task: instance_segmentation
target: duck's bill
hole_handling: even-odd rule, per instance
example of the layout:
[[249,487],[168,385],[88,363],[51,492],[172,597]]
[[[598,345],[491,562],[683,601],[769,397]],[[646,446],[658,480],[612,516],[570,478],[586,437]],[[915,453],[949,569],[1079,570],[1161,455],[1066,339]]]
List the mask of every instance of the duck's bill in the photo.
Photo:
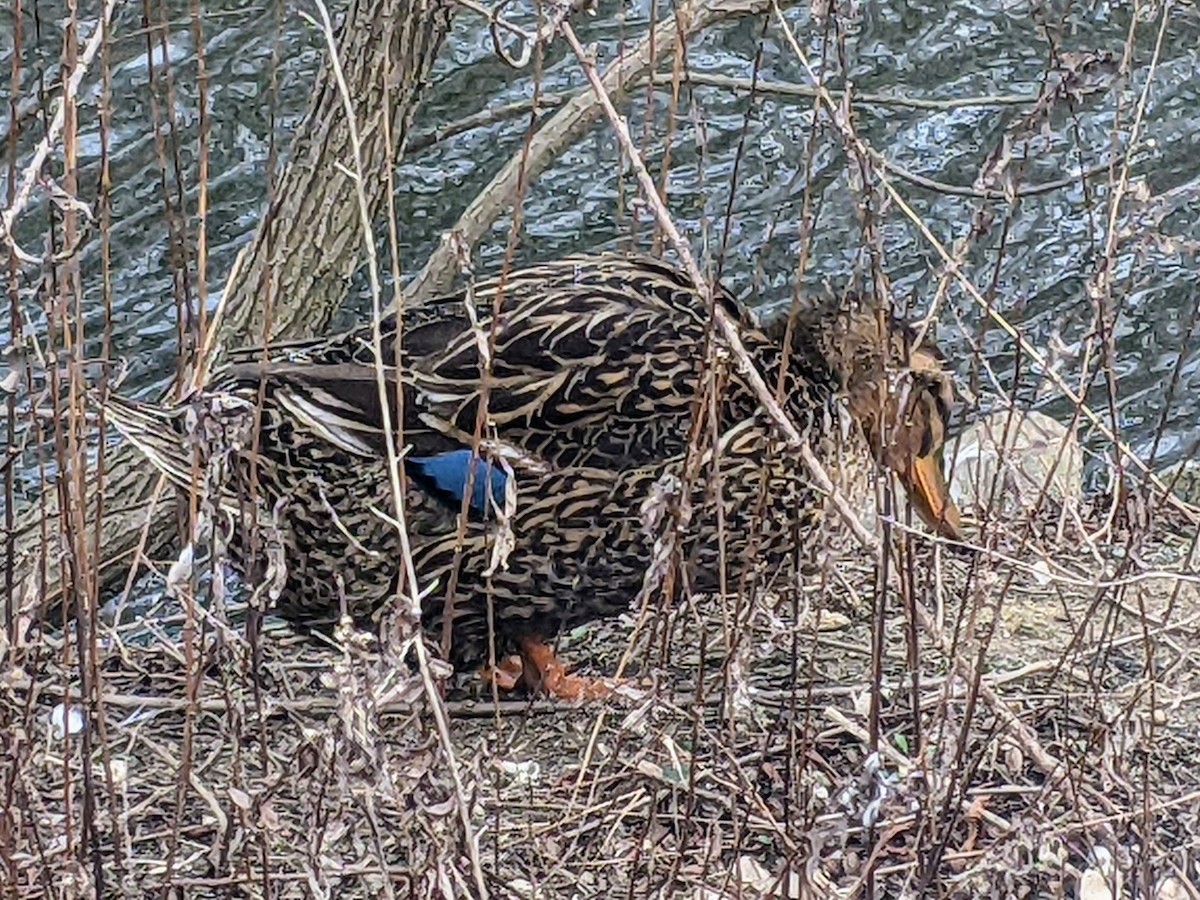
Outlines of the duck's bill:
[[939,534],[957,540],[961,538],[961,520],[959,511],[951,498],[948,486],[945,480],[940,452],[913,459],[902,479],[912,505],[922,519]]

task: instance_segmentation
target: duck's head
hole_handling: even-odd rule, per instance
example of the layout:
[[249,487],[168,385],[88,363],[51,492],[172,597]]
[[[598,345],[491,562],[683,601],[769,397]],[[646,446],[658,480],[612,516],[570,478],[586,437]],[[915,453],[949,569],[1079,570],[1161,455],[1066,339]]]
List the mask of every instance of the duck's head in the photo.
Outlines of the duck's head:
[[943,465],[943,447],[954,398],[953,382],[941,352],[927,337],[917,346],[914,328],[889,314],[861,309],[829,316],[815,332],[819,335],[819,348],[845,395],[850,412],[863,431],[876,461],[897,474],[919,516],[938,533],[957,540],[961,535],[960,514],[950,496]]

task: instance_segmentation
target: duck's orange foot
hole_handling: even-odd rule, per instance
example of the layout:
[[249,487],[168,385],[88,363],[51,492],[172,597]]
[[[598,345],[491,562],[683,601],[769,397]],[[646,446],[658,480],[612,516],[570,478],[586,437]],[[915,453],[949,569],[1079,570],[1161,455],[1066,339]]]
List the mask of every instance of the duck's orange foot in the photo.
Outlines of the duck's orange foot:
[[542,690],[551,697],[571,701],[602,699],[611,696],[621,682],[611,679],[587,677],[568,673],[567,666],[556,656],[552,647],[535,638],[527,637],[520,642],[521,656],[524,661],[524,681],[531,690]]
[[481,674],[485,683],[494,684],[503,691],[513,691],[522,680],[524,673],[524,665],[521,655],[513,654],[497,662],[496,667],[485,667]]

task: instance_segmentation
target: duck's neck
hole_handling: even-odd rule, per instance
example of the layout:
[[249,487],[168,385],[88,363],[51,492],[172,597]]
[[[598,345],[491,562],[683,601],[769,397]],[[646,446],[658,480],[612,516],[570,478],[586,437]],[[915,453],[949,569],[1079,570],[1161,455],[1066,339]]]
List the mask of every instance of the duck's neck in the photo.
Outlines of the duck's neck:
[[825,393],[842,391],[859,377],[865,342],[855,333],[862,329],[853,327],[863,314],[827,306],[801,308],[793,313],[785,309],[763,323],[761,329],[769,342],[781,352],[785,346],[789,368],[795,368],[798,376]]

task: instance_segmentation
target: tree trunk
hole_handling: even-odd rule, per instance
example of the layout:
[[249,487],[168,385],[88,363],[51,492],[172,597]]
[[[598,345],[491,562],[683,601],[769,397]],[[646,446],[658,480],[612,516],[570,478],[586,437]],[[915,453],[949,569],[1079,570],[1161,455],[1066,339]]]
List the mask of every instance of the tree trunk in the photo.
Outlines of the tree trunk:
[[[242,343],[263,337],[267,309],[271,310],[269,339],[280,340],[304,338],[327,327],[346,294],[348,284],[359,264],[363,239],[352,177],[353,156],[342,98],[330,68],[326,67],[315,89],[314,102],[293,145],[288,167],[271,208],[266,211],[253,243],[241,252],[230,276],[231,299],[221,338]],[[397,163],[438,50],[449,28],[451,4],[442,0],[354,0],[339,47],[339,56],[357,115],[367,196],[375,219],[385,201],[386,171]],[[390,134],[383,124],[390,103]]]
[[[240,252],[228,280],[217,349],[260,341],[268,331],[271,339],[296,339],[318,333],[330,323],[358,266],[363,238],[353,181],[344,171],[354,168],[345,109],[331,65],[326,65],[318,77],[311,107],[297,133],[273,202],[264,214],[253,242]],[[373,216],[377,216],[385,199],[387,167],[396,165],[437,53],[449,28],[452,4],[444,0],[351,0],[339,37],[339,55],[358,121],[366,188]],[[127,442],[109,451],[103,488],[105,510],[98,561],[102,593],[117,587],[126,577],[145,529],[147,556],[163,556],[174,539],[174,505],[170,489],[151,504],[158,475]],[[15,569],[19,607],[26,614],[45,614],[78,588],[70,584],[65,550],[59,541],[59,489],[51,483],[45,487],[41,504],[25,511],[17,530]],[[100,498],[93,475],[82,502],[91,522]],[[384,127],[384,115],[390,112],[389,128]]]

